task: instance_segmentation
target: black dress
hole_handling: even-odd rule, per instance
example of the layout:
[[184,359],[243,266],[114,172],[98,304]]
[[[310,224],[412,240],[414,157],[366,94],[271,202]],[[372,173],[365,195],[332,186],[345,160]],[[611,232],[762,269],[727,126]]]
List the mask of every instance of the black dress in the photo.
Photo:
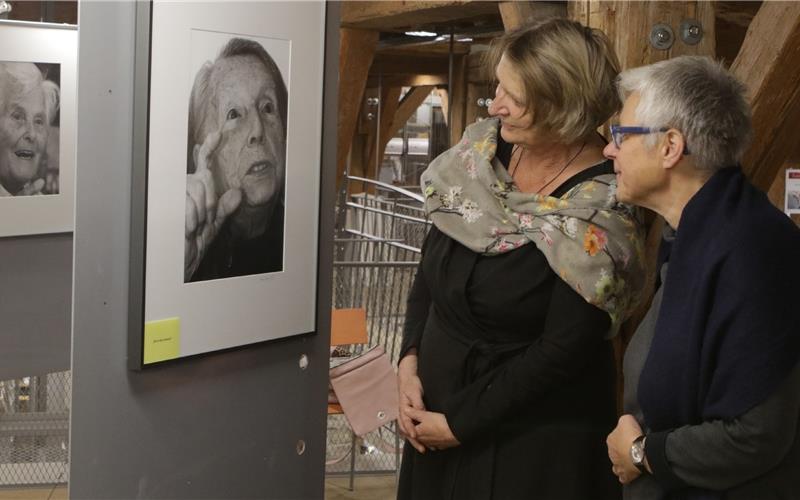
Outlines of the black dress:
[[[615,373],[612,346],[603,339],[611,324],[607,313],[589,304],[553,272],[544,256],[533,243],[497,256],[480,256],[433,227],[424,245],[423,255],[409,298],[401,356],[414,346],[418,351],[418,371],[424,390],[426,410],[444,413],[460,447],[420,454],[411,445],[405,446],[397,499],[421,500],[430,499],[593,499],[619,498],[622,490],[611,472],[604,439],[616,424]],[[557,188],[552,196],[559,196],[582,180],[614,171],[610,161],[581,172]]]

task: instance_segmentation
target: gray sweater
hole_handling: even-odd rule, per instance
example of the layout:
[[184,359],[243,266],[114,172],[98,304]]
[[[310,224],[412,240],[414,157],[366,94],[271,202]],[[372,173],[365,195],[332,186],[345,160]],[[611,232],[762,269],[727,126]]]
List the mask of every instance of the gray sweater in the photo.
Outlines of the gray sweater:
[[[663,454],[670,466],[670,470],[655,470],[653,475],[644,474],[624,488],[624,499],[645,500],[666,498],[669,490],[690,485],[725,492],[725,499],[787,499],[800,497],[800,363],[798,363],[788,378],[777,391],[760,404],[733,420],[715,420],[681,427],[670,431],[663,445],[646,446],[647,457]],[[648,434],[636,396],[639,377],[647,357],[653,337],[662,299],[663,286],[655,295],[650,309],[632,338],[626,351],[623,364],[625,388],[623,403],[624,412],[633,415]],[[661,268],[662,284],[666,278],[667,263]]]

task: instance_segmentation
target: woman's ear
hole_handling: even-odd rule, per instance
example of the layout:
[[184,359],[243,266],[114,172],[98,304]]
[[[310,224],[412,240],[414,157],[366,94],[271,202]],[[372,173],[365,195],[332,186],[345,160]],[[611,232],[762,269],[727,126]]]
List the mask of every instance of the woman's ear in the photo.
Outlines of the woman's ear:
[[662,163],[664,168],[671,168],[678,164],[678,163],[684,155],[685,147],[685,138],[680,131],[670,128],[664,135],[661,145],[660,150],[662,158]]

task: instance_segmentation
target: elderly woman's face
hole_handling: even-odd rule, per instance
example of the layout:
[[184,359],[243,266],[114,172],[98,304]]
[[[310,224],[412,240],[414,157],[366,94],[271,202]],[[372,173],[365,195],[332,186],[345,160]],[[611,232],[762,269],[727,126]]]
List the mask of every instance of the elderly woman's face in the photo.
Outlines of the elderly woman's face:
[[279,111],[275,80],[256,56],[235,56],[218,61],[215,70],[220,72],[216,94],[218,113],[217,119],[222,133],[221,142],[215,153],[215,181],[220,195],[232,188],[240,188],[244,195],[244,202],[254,207],[271,201],[280,191],[285,178],[285,137],[284,128]]
[[524,144],[532,142],[532,138],[537,134],[532,130],[533,118],[532,106],[526,112],[526,103],[525,88],[521,77],[514,67],[504,55],[498,64],[495,72],[498,83],[495,96],[489,109],[489,114],[501,118],[501,136],[506,142],[514,144]]
[[37,173],[44,154],[47,141],[48,126],[46,116],[44,91],[37,85],[34,89],[22,94],[14,94],[7,97],[5,108],[0,111],[0,182],[8,188],[15,191],[34,178]]

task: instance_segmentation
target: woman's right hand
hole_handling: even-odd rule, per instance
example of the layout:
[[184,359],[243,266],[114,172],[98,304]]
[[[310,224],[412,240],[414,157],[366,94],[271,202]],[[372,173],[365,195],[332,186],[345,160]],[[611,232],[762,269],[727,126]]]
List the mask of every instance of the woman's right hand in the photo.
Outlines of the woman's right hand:
[[423,399],[424,392],[421,381],[417,374],[417,353],[416,349],[411,349],[400,361],[398,365],[398,376],[399,398],[400,403],[398,423],[401,431],[406,437],[409,443],[420,453],[425,453],[426,447],[416,440],[416,435],[414,421],[408,414],[408,409],[413,408],[419,410],[425,410]]
[[219,132],[210,133],[202,145],[195,145],[193,151],[196,169],[195,173],[187,175],[186,189],[184,277],[187,282],[197,269],[206,252],[229,215],[236,211],[241,203],[242,194],[240,189],[230,189],[217,199],[216,188],[211,165],[212,154],[220,144],[221,136]]

